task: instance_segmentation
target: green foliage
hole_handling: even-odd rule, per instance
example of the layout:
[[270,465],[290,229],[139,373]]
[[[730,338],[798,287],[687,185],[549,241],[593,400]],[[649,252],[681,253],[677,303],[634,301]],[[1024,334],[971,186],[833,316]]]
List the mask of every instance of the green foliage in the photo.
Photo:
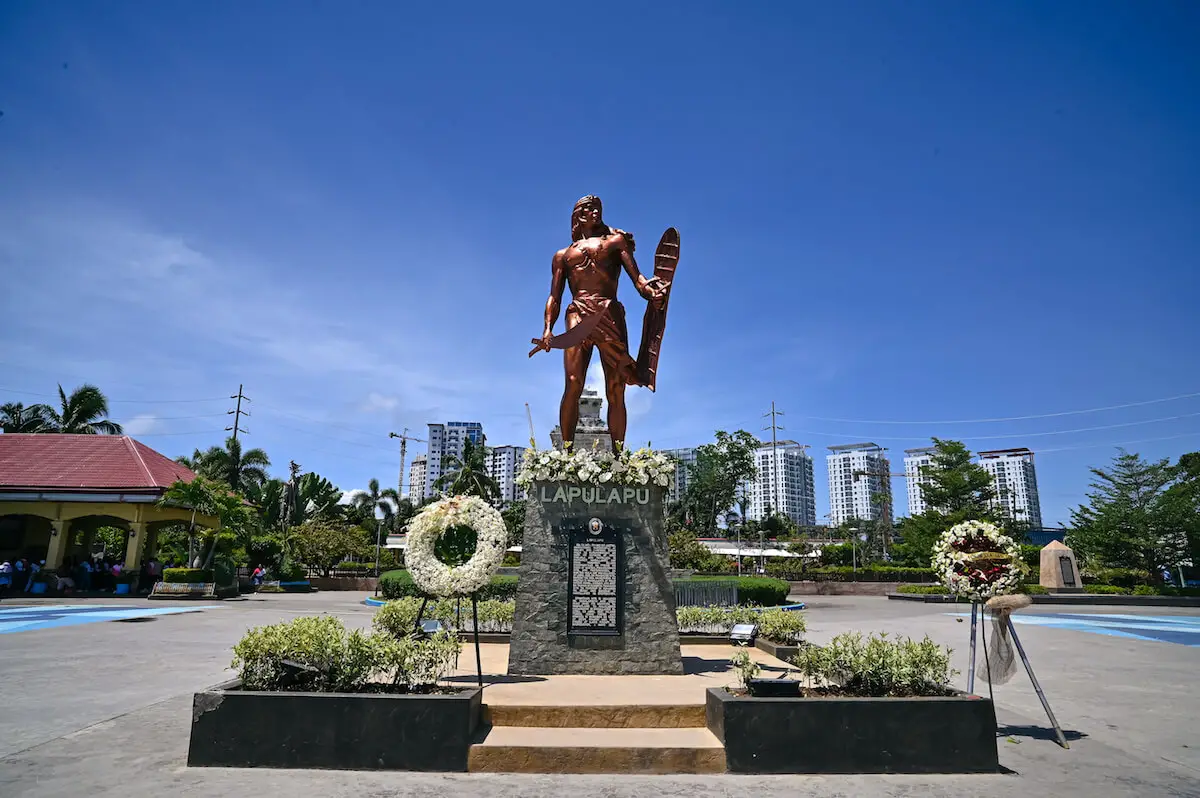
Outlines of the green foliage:
[[1100,584],[1105,585],[1113,585],[1132,588],[1139,585],[1150,585],[1156,581],[1148,571],[1138,569],[1120,568],[1101,568],[1089,569],[1083,573],[1082,580],[1084,585]]
[[507,547],[522,545],[527,505],[526,501],[516,501],[508,503],[502,510],[501,514],[507,530]]
[[[385,603],[374,616],[372,624],[375,630],[399,638],[406,637],[414,632],[416,619],[422,600],[411,596]],[[445,628],[467,632],[473,631],[472,607],[469,600],[464,599],[460,606],[457,600],[442,599],[428,602],[423,619],[428,620],[439,620]],[[514,601],[489,599],[478,602],[478,614],[481,633],[508,633],[512,631],[515,606]]]
[[688,579],[673,580],[678,583],[709,581],[737,582],[738,604],[762,606],[777,606],[785,603],[790,589],[789,583],[784,580],[766,577],[742,576],[744,577],[728,576],[710,577],[696,576]]
[[464,442],[462,458],[446,455],[443,460],[443,474],[435,484],[435,488],[450,495],[466,495],[477,496],[489,502],[498,499],[500,490],[497,481],[488,474],[487,465],[488,451],[485,442],[477,444],[468,438]]
[[730,607],[713,607],[681,606],[676,609],[679,632],[686,634],[727,634],[736,623],[756,623],[759,616],[759,610],[749,607],[738,606]]
[[68,397],[59,383],[58,390],[60,402],[59,410],[47,405],[35,405],[42,420],[41,428],[35,431],[46,433],[81,434],[122,434],[122,429],[120,425],[105,418],[108,414],[107,400],[103,393],[94,385],[84,384],[78,387]]
[[269,573],[273,576],[275,580],[282,582],[297,582],[305,580],[307,576],[306,570],[302,564],[286,558],[269,568]]
[[1149,595],[1157,595],[1158,591],[1153,586],[1147,585],[1136,585],[1132,591],[1132,595],[1144,596]]
[[955,672],[950,667],[951,649],[940,647],[927,636],[919,642],[906,638],[890,639],[887,633],[872,634],[865,640],[860,632],[839,634],[826,646],[804,646],[792,661],[811,688],[819,686],[834,687],[843,695],[870,697],[935,696],[950,693],[948,685]]
[[1147,571],[1159,583],[1162,571],[1176,566],[1190,555],[1195,536],[1190,532],[1196,527],[1196,505],[1188,501],[1189,478],[1185,468],[1171,466],[1167,460],[1145,461],[1140,456],[1123,451],[1114,458],[1110,469],[1091,469],[1096,478],[1088,495],[1089,503],[1072,511],[1073,528],[1068,534],[1067,543],[1089,567],[1119,567]]
[[44,404],[36,404],[26,407],[22,403],[14,402],[0,406],[0,432],[7,433],[37,433],[46,431],[45,411],[49,408]]
[[1092,584],[1085,588],[1086,592],[1103,595],[1129,595],[1133,592],[1132,588],[1114,585],[1096,584]]
[[163,581],[167,583],[214,583],[214,573],[212,569],[181,568],[167,568],[163,570]]
[[477,531],[469,526],[458,525],[448,527],[436,541],[434,550],[436,558],[445,564],[455,567],[465,564],[475,554],[478,538]]
[[768,562],[767,571],[769,575],[781,578],[795,580],[850,582],[933,582],[936,578],[931,568],[906,567],[876,564],[855,569],[850,566],[823,567],[802,569],[798,562],[788,560],[777,562]]
[[191,457],[181,457],[176,460],[198,474],[222,483],[235,491],[248,492],[268,481],[266,469],[270,466],[270,461],[264,450],[257,448],[243,450],[241,441],[231,436],[226,439],[224,448],[215,445],[204,451],[196,449]]
[[922,495],[929,509],[924,513],[904,519],[897,528],[903,544],[892,553],[904,564],[927,567],[930,563],[933,546],[943,533],[959,522],[970,520],[987,520],[1001,525],[1006,533],[1014,532],[1017,540],[1024,539],[1024,528],[1018,529],[1012,519],[1007,519],[990,505],[996,494],[992,477],[986,469],[971,460],[972,454],[961,442],[933,438],[935,450],[929,465],[921,469],[928,482],[922,485]]
[[738,679],[740,686],[744,689],[748,690],[750,681],[759,675],[761,668],[757,663],[753,661],[749,652],[745,650],[739,650],[733,654],[730,660],[730,664],[738,675]]
[[[333,692],[355,692],[367,689],[374,676],[409,692],[427,689],[452,669],[460,648],[457,639],[445,633],[426,640],[399,640],[386,633],[367,634],[358,630],[348,632],[340,620],[332,616],[298,618],[289,622],[251,629],[235,647],[232,667],[238,670],[245,690],[295,690]],[[285,660],[315,669],[311,677],[294,681],[283,664]]]
[[910,584],[898,585],[896,592],[900,594],[925,595],[944,595],[949,594],[949,590],[945,586],[938,584],[922,585]]
[[1021,559],[1024,564],[1034,572],[1037,572],[1040,568],[1040,559],[1041,547],[1035,545],[1021,544],[1020,547]]
[[1048,593],[1047,589],[1039,584],[1026,583],[1018,587],[1018,592],[1030,595],[1043,595]]
[[299,562],[320,569],[324,576],[328,576],[331,569],[347,557],[365,555],[366,547],[356,528],[342,523],[322,521],[309,521],[292,530],[290,537],[293,554]]
[[822,566],[842,566],[851,567],[854,561],[854,555],[853,546],[848,543],[842,543],[838,544],[829,544],[822,547],[820,551],[820,562]]
[[[420,591],[413,582],[408,570],[394,570],[383,573],[380,578],[380,592],[387,601],[412,596],[422,597]],[[488,585],[479,592],[478,597],[481,601],[488,600],[509,600],[515,598],[517,587],[517,576],[492,576]]]
[[760,611],[757,621],[759,628],[759,635],[765,639],[779,644],[793,645],[799,642],[807,628],[805,618],[801,612],[794,610],[785,610],[778,608],[771,608]]
[[685,528],[677,528],[668,535],[668,551],[671,568],[687,569],[705,573],[723,573],[729,571],[733,562],[731,558],[713,553],[698,540],[693,532]]
[[393,488],[381,488],[378,479],[371,478],[366,490],[356,494],[350,506],[358,522],[370,530],[373,541],[376,531],[376,524],[381,521],[385,529],[395,529],[396,514],[402,500],[397,490]]
[[695,462],[688,465],[687,493],[682,498],[685,514],[690,519],[692,528],[706,534],[717,529],[718,517],[735,503],[739,486],[756,475],[755,453],[761,442],[749,432],[739,430],[732,434],[719,430],[715,434],[715,442],[698,447]]

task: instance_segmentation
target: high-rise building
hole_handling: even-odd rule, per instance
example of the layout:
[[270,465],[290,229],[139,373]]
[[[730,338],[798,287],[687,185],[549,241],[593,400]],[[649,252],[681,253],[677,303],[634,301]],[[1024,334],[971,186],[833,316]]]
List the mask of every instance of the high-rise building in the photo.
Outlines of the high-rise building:
[[928,509],[922,491],[922,486],[928,484],[929,478],[923,470],[931,464],[933,455],[936,450],[933,446],[906,450],[904,461],[908,503],[908,517],[919,515]]
[[682,499],[687,489],[688,467],[696,462],[696,447],[661,450],[661,453],[672,457],[676,460],[675,477],[668,486],[667,502],[676,502]]
[[482,425],[478,422],[451,421],[444,424],[428,424],[426,473],[424,483],[424,497],[432,496],[437,492],[434,486],[443,474],[448,458],[462,459],[466,440],[470,440],[475,444],[483,444],[484,437]]
[[407,498],[415,504],[419,503],[424,500],[425,496],[427,465],[427,455],[420,454],[415,456],[409,467],[409,472]]
[[807,453],[807,447],[789,439],[775,443],[773,456],[771,443],[763,443],[755,452],[757,475],[745,489],[750,502],[747,508],[747,516],[753,520],[764,520],[772,510],[786,516],[801,526],[815,526],[816,520],[813,461]]
[[831,526],[838,526],[852,520],[871,521],[885,519],[890,522],[893,518],[889,460],[886,456],[886,450],[872,442],[827,447],[831,452],[827,457],[829,477],[830,514]]
[[521,467],[526,447],[506,445],[492,448],[488,451],[487,472],[497,483],[500,489],[500,501],[505,504],[525,499],[525,491],[516,485],[515,479]]
[[1012,449],[978,452],[979,464],[992,475],[996,496],[992,504],[1014,520],[1027,523],[1033,529],[1042,529],[1042,521],[1033,452],[1025,447]]

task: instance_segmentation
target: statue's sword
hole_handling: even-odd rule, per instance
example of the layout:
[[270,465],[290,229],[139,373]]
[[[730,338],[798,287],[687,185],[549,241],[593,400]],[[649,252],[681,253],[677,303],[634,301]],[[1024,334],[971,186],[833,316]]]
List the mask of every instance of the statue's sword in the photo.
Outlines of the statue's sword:
[[[550,348],[557,349],[566,349],[583,343],[599,323],[603,314],[607,313],[610,300],[603,300],[597,303],[593,313],[586,316],[575,326],[561,334],[553,337],[549,343]],[[529,351],[529,357],[545,349],[541,339],[535,338],[530,340],[535,346]]]

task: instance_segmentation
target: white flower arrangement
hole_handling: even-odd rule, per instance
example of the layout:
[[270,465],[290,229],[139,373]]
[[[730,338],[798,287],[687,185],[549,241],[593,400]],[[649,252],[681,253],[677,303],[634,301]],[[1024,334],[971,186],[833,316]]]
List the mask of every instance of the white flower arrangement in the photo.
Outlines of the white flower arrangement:
[[676,462],[668,455],[643,448],[633,451],[624,448],[617,454],[601,449],[585,450],[540,450],[531,448],[526,450],[521,470],[515,483],[526,490],[536,482],[568,482],[598,485],[625,486],[644,486],[652,484],[661,487],[667,487],[675,477]]
[[1024,571],[1021,561],[1019,546],[1012,538],[1000,532],[996,525],[983,521],[965,521],[954,526],[941,536],[933,548],[932,566],[942,582],[951,593],[968,597],[973,601],[983,601],[989,598],[1014,592],[1019,585]]
[[[488,584],[497,567],[502,563],[507,543],[507,530],[500,512],[481,499],[473,496],[451,496],[428,505],[410,522],[407,540],[406,563],[414,583],[425,593],[439,597],[462,596],[474,593]],[[463,566],[452,567],[438,559],[434,550],[438,540],[448,528],[466,526],[477,532],[477,542],[474,554]]]

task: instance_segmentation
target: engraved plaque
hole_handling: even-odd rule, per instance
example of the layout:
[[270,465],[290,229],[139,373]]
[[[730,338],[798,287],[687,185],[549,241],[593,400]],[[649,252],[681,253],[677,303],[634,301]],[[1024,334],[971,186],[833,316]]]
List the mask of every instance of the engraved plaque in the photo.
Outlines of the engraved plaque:
[[569,582],[568,633],[583,635],[621,635],[621,596],[624,573],[620,531],[593,517],[585,522],[565,524],[569,543]]

